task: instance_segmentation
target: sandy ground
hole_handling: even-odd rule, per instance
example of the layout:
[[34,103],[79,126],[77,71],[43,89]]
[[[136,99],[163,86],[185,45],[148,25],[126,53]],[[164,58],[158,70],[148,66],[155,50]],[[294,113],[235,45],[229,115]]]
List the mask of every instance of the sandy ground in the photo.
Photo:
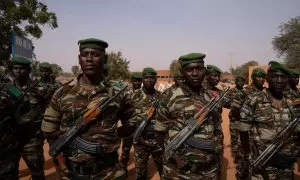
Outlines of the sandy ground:
[[[230,140],[228,118],[228,114],[229,110],[228,109],[224,109],[222,114],[223,120],[223,125],[222,123],[225,138],[224,141],[224,151],[222,175],[222,180],[234,180],[235,178],[235,169],[232,158],[231,153],[230,146]],[[56,176],[52,161],[49,156],[48,153],[48,144],[45,144],[44,147],[45,165],[45,169],[46,179],[49,180],[53,180],[57,179]],[[30,176],[30,173],[27,168],[27,167],[22,159],[20,162],[20,171],[19,176],[20,174],[20,180],[28,180]],[[148,169],[148,177],[152,179],[153,180],[158,180],[160,179],[158,173],[157,173],[153,163],[152,159],[150,159]],[[134,180],[135,178],[135,166],[133,160],[133,148],[131,151],[131,157],[128,168],[129,171],[129,175],[128,180]],[[300,180],[300,176],[298,172],[296,172],[297,176],[296,175],[296,179]]]

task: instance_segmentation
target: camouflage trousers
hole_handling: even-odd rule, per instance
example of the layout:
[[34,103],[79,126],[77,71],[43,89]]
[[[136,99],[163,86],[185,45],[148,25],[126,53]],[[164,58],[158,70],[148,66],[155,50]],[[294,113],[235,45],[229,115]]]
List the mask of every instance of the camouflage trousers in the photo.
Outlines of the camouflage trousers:
[[197,173],[188,171],[181,172],[180,170],[176,169],[172,169],[171,166],[168,166],[164,165],[163,168],[162,180],[220,180],[220,170],[219,172],[220,164],[218,163],[214,163],[216,164],[205,170],[198,170],[198,172]]
[[133,144],[133,137],[129,136],[131,137],[123,138],[122,141],[122,146],[121,161],[121,165],[123,169],[127,172],[127,168],[130,156],[130,151]]
[[251,180],[266,180],[264,179],[273,180],[293,180],[294,178],[294,173],[293,171],[294,167],[292,167],[288,169],[279,169],[271,167],[269,167],[262,171],[263,174],[252,174],[251,176]]
[[153,159],[157,169],[160,175],[162,174],[163,166],[163,161],[162,163],[163,157],[163,151],[155,139],[150,139],[144,140],[141,137],[141,141],[134,145],[134,149],[135,149],[134,155],[136,170],[136,179],[139,180],[146,180],[147,178],[147,167],[150,154],[151,155]]
[[[20,125],[18,132],[20,139],[20,151],[21,156],[25,162],[29,169],[31,173],[32,180],[45,180],[44,167],[44,157],[43,152],[44,138],[42,133],[41,130],[26,124],[27,125]],[[36,124],[32,125],[36,127]]]

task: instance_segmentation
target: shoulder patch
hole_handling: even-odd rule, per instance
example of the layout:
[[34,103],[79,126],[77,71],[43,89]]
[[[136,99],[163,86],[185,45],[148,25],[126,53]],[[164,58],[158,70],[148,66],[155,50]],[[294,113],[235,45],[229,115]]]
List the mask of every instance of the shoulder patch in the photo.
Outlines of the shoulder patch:
[[12,95],[16,97],[20,97],[22,95],[21,91],[17,88],[13,86],[12,86],[8,88],[8,90]]

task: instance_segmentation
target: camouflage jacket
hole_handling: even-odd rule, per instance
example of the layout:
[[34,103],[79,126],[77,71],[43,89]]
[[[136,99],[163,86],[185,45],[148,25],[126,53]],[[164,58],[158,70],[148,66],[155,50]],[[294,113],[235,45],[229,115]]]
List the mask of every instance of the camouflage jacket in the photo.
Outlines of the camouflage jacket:
[[300,89],[296,89],[298,90],[296,91],[291,88],[286,88],[284,92],[284,93],[288,98],[293,100],[299,98],[300,98]]
[[10,83],[8,83],[2,84],[2,88],[0,90],[0,159],[8,153],[17,148],[18,144],[18,139],[16,133],[17,126],[16,122],[15,117],[16,110],[19,104],[23,103],[23,97],[21,91],[15,87],[13,85],[11,81]]
[[[29,102],[29,106],[27,103],[25,103],[17,110],[19,114],[20,112],[21,110],[23,115],[17,119],[18,124],[23,124],[35,122],[40,122],[43,118],[43,108],[42,108],[45,101],[44,97],[45,91],[45,90],[42,85],[39,81],[34,81],[30,79],[29,79],[27,83],[23,86],[18,86],[14,80],[14,85],[23,93],[24,97],[24,102],[28,102]],[[22,112],[27,112],[25,113]]]
[[[206,89],[202,88],[199,93],[195,93],[186,85],[184,84],[176,88],[171,91],[165,96],[158,109],[158,119],[154,127],[156,131],[161,132],[166,132],[165,144],[168,144],[173,137],[183,129],[188,122],[187,121],[195,115],[201,108],[207,104],[210,98]],[[184,151],[180,153],[176,153],[167,163],[166,161],[166,166],[171,167],[181,167],[188,164],[193,164],[197,166],[202,166],[208,163],[218,163],[219,159],[218,153],[223,149],[223,135],[219,113],[219,111],[215,112],[208,115],[209,119],[202,124],[201,128],[197,131],[195,133],[193,137],[194,138],[200,141],[203,140],[212,140],[216,144],[216,148],[212,151],[208,151],[194,148],[190,146]],[[183,164],[181,164],[172,158],[178,157]]]
[[[246,95],[244,89],[240,90],[235,87],[231,89],[230,88],[229,97],[230,98],[232,103],[230,105],[230,110],[229,114],[230,122],[237,121],[239,120],[240,108],[241,105],[239,103],[243,101],[245,99]],[[237,128],[238,125],[236,123],[236,127],[232,127],[234,128]]]
[[[91,107],[97,103],[102,101],[107,98],[113,96],[116,92],[120,90],[120,87],[115,85],[111,82],[107,81],[103,81],[97,86],[90,88],[86,87],[81,74],[71,82],[60,87],[54,94],[48,107],[45,112],[42,127],[42,131],[47,134],[46,138],[48,138],[67,131],[75,125],[77,119],[80,115],[80,112],[85,109]],[[97,121],[86,129],[79,137],[88,142],[101,144],[103,153],[107,153],[116,152],[120,146],[120,139],[117,135],[117,126],[118,120],[121,120],[123,126],[133,126],[129,121],[133,113],[132,103],[131,99],[126,91],[112,102],[100,116]],[[95,160],[99,154],[91,154],[69,146],[64,149],[65,155],[66,156],[73,161],[86,161]]]
[[[292,101],[284,97],[281,103],[281,107],[275,107],[273,99],[270,94],[268,89],[264,89],[263,91],[253,93],[247,97],[241,109],[241,119],[240,130],[245,131],[249,131],[252,137],[251,139],[255,142],[251,142],[258,148],[259,153],[266,149],[266,148],[271,142],[274,137],[293,120],[293,106]],[[289,142],[284,148],[283,150],[287,152],[292,152],[290,151],[295,150],[293,142]],[[296,129],[296,131],[300,131],[299,126]],[[258,154],[253,154],[255,158]],[[257,150],[257,149],[251,152],[257,151]]]
[[245,87],[244,88],[242,93],[241,91],[241,95],[240,93],[237,98],[233,98],[233,100],[231,104],[231,109],[234,108],[240,109],[242,106],[244,102],[246,97],[251,94],[255,92],[259,92],[262,91],[258,89],[252,84],[253,85],[249,85]]
[[[149,108],[154,105],[154,102],[162,98],[161,94],[162,93],[156,90],[155,89],[155,93],[152,95],[147,94],[147,93],[144,87],[134,91],[134,93],[132,97],[134,103],[134,107],[135,111],[134,114],[133,119],[135,122],[136,126],[141,123],[146,116],[146,114]],[[146,130],[150,131],[154,131],[153,127],[156,121],[157,117],[157,113],[155,112],[153,116],[151,118],[147,125]]]
[[50,101],[52,96],[54,93],[62,84],[56,81],[48,82],[43,82],[41,79],[40,82],[44,89],[45,95],[44,93],[44,98],[45,100],[43,106],[43,108],[44,112],[47,107]]

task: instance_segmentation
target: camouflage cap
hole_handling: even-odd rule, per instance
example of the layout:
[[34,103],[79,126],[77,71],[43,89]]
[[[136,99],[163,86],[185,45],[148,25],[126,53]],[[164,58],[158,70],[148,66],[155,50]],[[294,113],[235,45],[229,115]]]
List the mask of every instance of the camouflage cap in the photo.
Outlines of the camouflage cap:
[[131,74],[131,78],[134,79],[142,79],[142,73],[140,72],[132,72]]
[[206,67],[208,72],[216,72],[221,74],[222,73],[221,69],[220,69],[217,67],[213,65],[207,65]]
[[17,56],[13,57],[11,62],[13,63],[11,64],[17,64],[26,65],[30,65],[32,62],[32,60],[25,57],[20,56]]
[[252,72],[252,74],[251,76],[266,75],[266,73],[263,69],[259,68],[255,68]]
[[151,67],[146,67],[145,69],[144,67],[142,74],[146,74],[151,73],[157,75],[157,74],[156,70]]
[[81,40],[78,41],[79,49],[88,48],[100,49],[104,49],[108,47],[108,43],[102,40],[94,38],[90,38]]
[[276,61],[270,61],[269,64],[270,68],[269,66],[268,73],[273,71],[280,70],[286,74],[288,75],[292,75],[289,73],[291,73],[290,69],[289,69],[284,65]]
[[187,64],[193,63],[196,62],[204,62],[204,60],[203,60],[206,56],[205,54],[199,53],[189,53],[191,54],[187,54],[179,57],[179,62],[182,67],[186,65]]
[[52,67],[50,63],[46,62],[43,62],[39,64],[39,68],[53,69],[52,68]]

